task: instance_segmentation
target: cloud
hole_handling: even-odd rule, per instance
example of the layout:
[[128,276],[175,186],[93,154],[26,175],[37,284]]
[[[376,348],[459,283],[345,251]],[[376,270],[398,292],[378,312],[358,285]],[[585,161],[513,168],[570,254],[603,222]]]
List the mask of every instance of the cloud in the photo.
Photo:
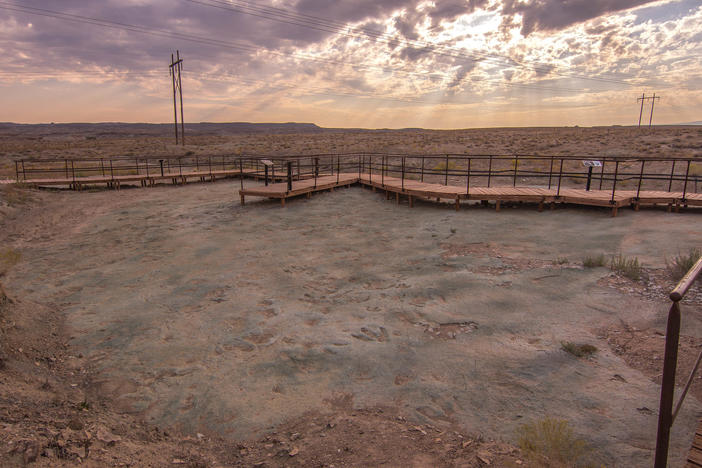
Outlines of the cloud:
[[516,15],[521,15],[521,34],[525,37],[536,31],[554,31],[563,29],[574,24],[597,18],[603,15],[628,9],[657,1],[658,0],[530,0],[525,2],[521,0],[503,0],[502,11],[505,25],[520,24],[516,20]]

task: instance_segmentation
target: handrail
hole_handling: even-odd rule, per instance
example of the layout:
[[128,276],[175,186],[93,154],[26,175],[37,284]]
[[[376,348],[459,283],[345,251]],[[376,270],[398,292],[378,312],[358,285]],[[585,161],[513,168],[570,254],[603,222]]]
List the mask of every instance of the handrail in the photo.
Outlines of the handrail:
[[702,256],[678,283],[669,296],[672,302],[668,315],[665,345],[663,373],[661,388],[654,468],[663,468],[667,466],[670,432],[671,428],[688,390],[692,380],[702,358],[702,354],[700,355],[674,411],[673,407],[675,384],[675,378],[680,330],[681,313],[679,304],[695,280],[699,277],[702,270]]

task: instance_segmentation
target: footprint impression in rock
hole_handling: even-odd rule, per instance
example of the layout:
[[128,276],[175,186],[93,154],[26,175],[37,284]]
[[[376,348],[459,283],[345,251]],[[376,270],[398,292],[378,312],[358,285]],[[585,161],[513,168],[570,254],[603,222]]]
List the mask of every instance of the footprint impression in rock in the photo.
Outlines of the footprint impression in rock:
[[[389,333],[384,327],[372,327],[362,327],[359,332],[350,334],[351,336],[357,339],[364,341],[373,341],[382,342],[389,341]],[[373,329],[377,328],[377,331]]]

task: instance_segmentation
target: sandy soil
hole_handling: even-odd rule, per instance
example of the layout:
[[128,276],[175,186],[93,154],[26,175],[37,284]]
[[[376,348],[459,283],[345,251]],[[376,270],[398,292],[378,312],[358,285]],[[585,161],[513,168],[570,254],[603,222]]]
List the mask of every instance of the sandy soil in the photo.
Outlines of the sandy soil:
[[[567,419],[592,450],[592,460],[610,466],[645,466],[651,463],[659,391],[652,366],[638,364],[613,336],[634,328],[654,337],[663,331],[667,306],[665,293],[655,298],[601,282],[612,274],[605,268],[583,269],[581,258],[596,253],[635,255],[651,268],[662,268],[667,258],[699,242],[699,213],[625,212],[615,219],[598,209],[504,210],[500,213],[477,207],[455,210],[419,202],[413,210],[385,201],[383,196],[357,187],[293,201],[285,209],[266,201],[239,206],[236,181],[218,183],[113,192],[27,192],[17,208],[3,207],[2,242],[23,255],[2,280],[18,320],[3,320],[6,372],[23,377],[32,366],[46,373],[46,381],[33,377],[15,392],[3,387],[5,409],[28,394],[53,406],[52,421],[63,421],[44,435],[22,433],[23,419],[4,410],[4,439],[23,448],[3,451],[21,459],[35,439],[38,449],[62,450],[47,441],[90,439],[97,449],[92,456],[115,456],[110,447],[122,444],[134,460],[212,464],[337,464],[480,465],[487,456],[499,467],[523,461],[514,446],[519,425],[548,416]],[[677,419],[672,439],[673,466],[681,465],[702,408],[693,395]],[[702,334],[702,304],[686,304],[683,333],[695,343]],[[599,350],[591,359],[579,359],[561,350],[563,340],[594,344]],[[377,448],[387,433],[393,450],[388,456]],[[37,342],[21,343],[35,322]],[[69,426],[77,413],[84,420],[77,432]],[[28,410],[25,421],[42,417]],[[97,417],[88,408],[101,408]],[[370,435],[379,426],[383,435]]]
[[[271,154],[278,155],[323,154],[351,152],[382,152],[406,154],[437,153],[474,154],[524,154],[581,156],[585,158],[613,156],[646,157],[685,157],[702,158],[702,128],[677,126],[646,128],[625,127],[561,128],[509,128],[446,130],[340,130],[301,134],[208,134],[195,131],[189,135],[186,146],[174,145],[170,129],[161,136],[134,134],[128,127],[121,131],[116,128],[107,133],[55,133],[45,127],[28,127],[19,132],[6,129],[0,131],[0,179],[15,176],[14,159],[26,158],[108,158],[114,156],[124,156],[140,158],[191,155]],[[702,175],[702,162],[691,168],[692,175]]]

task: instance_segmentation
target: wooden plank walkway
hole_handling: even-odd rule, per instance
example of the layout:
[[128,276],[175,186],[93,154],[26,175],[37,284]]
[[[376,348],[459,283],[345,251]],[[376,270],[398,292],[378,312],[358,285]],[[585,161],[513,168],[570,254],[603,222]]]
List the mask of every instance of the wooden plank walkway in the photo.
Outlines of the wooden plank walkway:
[[702,468],[702,420],[696,430],[692,444],[686,461],[685,468]]
[[[149,174],[90,176],[71,178],[41,178],[24,180],[19,183],[37,187],[46,186],[67,186],[76,190],[80,190],[88,186],[100,185],[104,184],[110,188],[119,189],[121,185],[131,182],[139,182],[142,187],[153,186],[159,181],[169,181],[175,185],[180,184],[186,184],[189,180],[198,179],[203,182],[229,177],[238,177],[242,175],[259,180],[265,179],[261,170],[243,168],[243,171],[239,169],[205,171],[196,171],[158,174]],[[281,172],[267,175],[270,181],[279,181],[286,180],[287,175]],[[301,178],[312,177],[309,175],[305,175]]]
[[458,211],[461,200],[478,200],[485,203],[494,202],[498,212],[502,203],[507,201],[537,203],[541,212],[545,204],[566,203],[607,207],[612,209],[612,215],[616,217],[619,207],[631,206],[638,210],[639,205],[649,205],[661,204],[668,205],[669,210],[674,206],[678,210],[680,206],[694,205],[702,206],[702,194],[688,193],[683,201],[683,192],[645,191],[638,191],[624,190],[615,192],[615,196],[608,190],[589,190],[566,188],[512,187],[465,187],[437,184],[374,174],[343,173],[338,175],[327,175],[318,177],[315,184],[314,180],[294,181],[292,190],[288,190],[287,183],[272,184],[265,187],[249,188],[239,191],[243,204],[246,196],[254,196],[278,199],[285,205],[285,199],[303,194],[310,196],[313,192],[331,189],[338,186],[358,183],[385,191],[388,199],[393,192],[398,203],[403,195],[407,198],[411,208],[415,199],[434,199],[438,202],[445,200],[452,201]]
[[332,190],[337,187],[353,185],[358,182],[358,174],[340,173],[333,175],[321,175],[320,177],[292,182],[292,189],[288,191],[288,186],[287,182],[243,189],[239,191],[242,205],[245,204],[245,196],[253,196],[280,199],[282,207],[285,205],[285,200],[288,198],[305,194],[309,197],[314,192],[326,190]]

